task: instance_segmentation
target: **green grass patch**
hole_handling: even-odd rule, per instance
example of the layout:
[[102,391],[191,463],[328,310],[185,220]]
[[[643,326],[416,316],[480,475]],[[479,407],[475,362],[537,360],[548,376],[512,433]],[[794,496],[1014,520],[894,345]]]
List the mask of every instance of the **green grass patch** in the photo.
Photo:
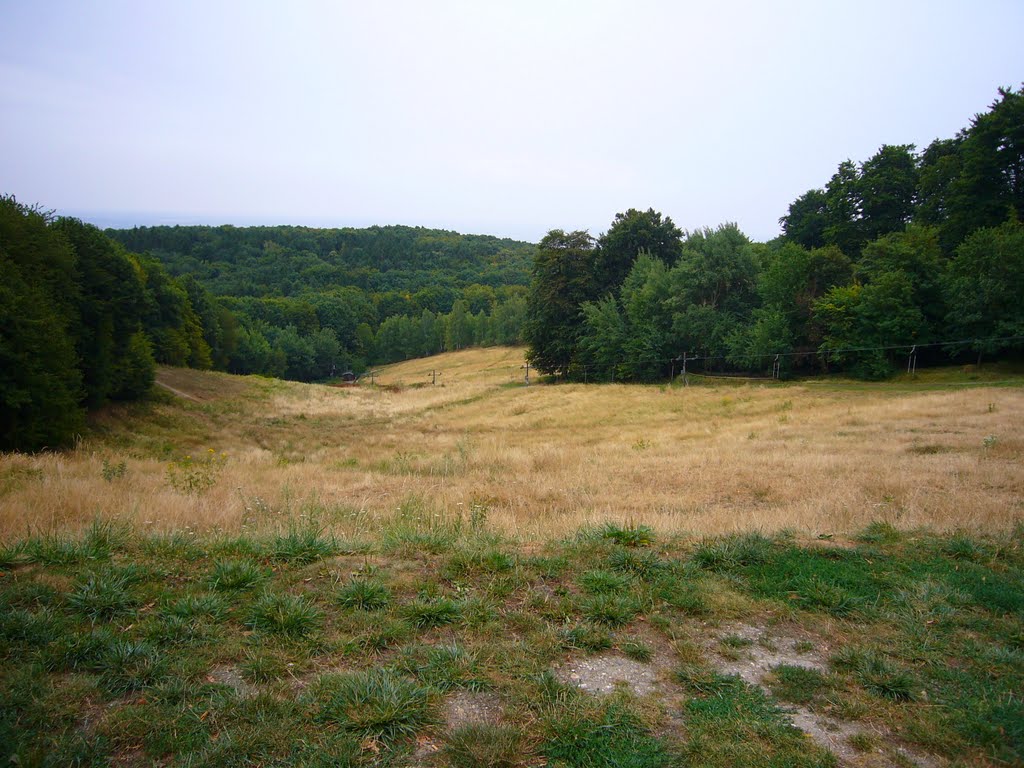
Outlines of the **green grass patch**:
[[316,699],[319,703],[319,719],[338,726],[359,736],[389,740],[412,736],[423,727],[435,721],[434,705],[429,689],[387,670],[375,669],[343,675],[323,676],[317,683]]

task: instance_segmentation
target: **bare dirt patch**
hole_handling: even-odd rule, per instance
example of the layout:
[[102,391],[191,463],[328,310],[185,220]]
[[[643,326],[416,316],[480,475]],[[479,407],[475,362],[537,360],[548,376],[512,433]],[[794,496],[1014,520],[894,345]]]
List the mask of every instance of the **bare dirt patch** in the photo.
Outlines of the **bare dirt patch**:
[[207,676],[207,681],[213,683],[224,685],[232,688],[240,698],[250,698],[254,696],[258,693],[258,688],[245,681],[241,674],[237,668],[229,665],[218,665],[210,670]]
[[[708,649],[717,669],[726,675],[737,675],[748,684],[760,687],[770,694],[766,681],[775,668],[782,665],[807,668],[826,674],[829,670],[827,659],[830,647],[827,642],[794,625],[768,625],[742,623],[722,624],[716,631],[705,635]],[[785,707],[793,724],[819,745],[833,751],[841,765],[868,768],[895,768],[909,765],[933,768],[945,764],[932,757],[918,754],[899,746],[891,747],[889,751],[860,752],[849,743],[852,737],[870,735],[879,743],[893,744],[892,735],[886,731],[824,715],[803,706],[786,703]]]
[[460,691],[447,697],[444,703],[444,719],[449,730],[469,725],[498,724],[504,716],[504,706],[499,696],[493,693]]
[[607,695],[620,688],[626,688],[638,696],[646,696],[659,692],[663,685],[655,669],[651,666],[614,653],[610,653],[586,658],[572,660],[556,670],[556,677],[565,684],[570,684],[590,693]]

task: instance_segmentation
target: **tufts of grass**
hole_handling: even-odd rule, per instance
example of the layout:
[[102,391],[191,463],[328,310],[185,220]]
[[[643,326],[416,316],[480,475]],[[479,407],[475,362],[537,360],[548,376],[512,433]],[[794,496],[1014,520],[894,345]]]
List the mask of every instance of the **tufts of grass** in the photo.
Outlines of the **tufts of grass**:
[[456,728],[447,734],[441,754],[451,768],[478,768],[483,765],[492,768],[519,768],[533,763],[534,759],[533,747],[521,730],[513,726],[484,723],[475,723]]
[[826,675],[816,669],[802,666],[788,665],[780,665],[773,668],[769,684],[772,693],[780,700],[798,704],[808,704],[821,693],[831,687]]
[[832,663],[838,669],[851,671],[857,681],[869,691],[879,696],[895,701],[913,701],[917,698],[915,692],[920,689],[920,683],[912,672],[892,661],[883,654],[873,649],[850,647],[841,650],[832,657]]
[[620,645],[620,649],[624,655],[636,661],[643,663],[649,662],[653,657],[653,649],[648,645],[639,641],[632,640],[624,642]]
[[676,764],[664,744],[650,733],[638,716],[620,704],[613,703],[605,707],[595,707],[584,704],[566,707],[546,723],[547,734],[542,750],[552,765],[567,768],[616,768],[623,765],[632,768],[665,768]]
[[442,571],[443,575],[448,581],[487,574],[503,574],[512,571],[516,565],[516,559],[511,555],[501,550],[494,548],[487,548],[478,550],[459,550],[449,557]]
[[630,574],[607,570],[594,570],[583,573],[577,581],[582,589],[591,594],[603,594],[623,592],[631,587],[634,581]]
[[119,694],[140,689],[152,685],[165,671],[165,659],[154,647],[144,642],[135,642],[124,640],[116,640],[108,646],[97,666],[101,674],[101,684],[108,691],[114,694]]
[[655,580],[653,594],[655,599],[687,615],[694,616],[704,616],[709,614],[711,610],[698,582],[687,576],[676,574],[664,574]]
[[319,716],[322,721],[335,724],[360,736],[385,740],[411,737],[419,730],[435,721],[432,701],[429,689],[385,669],[374,669],[343,675],[323,676],[317,684],[320,706]]
[[952,535],[942,543],[941,550],[943,554],[956,560],[963,560],[978,562],[988,559],[993,555],[991,548],[965,534],[958,533]]
[[375,611],[384,609],[389,605],[392,599],[392,594],[387,585],[377,580],[356,578],[350,581],[339,589],[335,597],[336,601],[341,607],[369,611]]
[[768,765],[792,768],[819,768],[836,765],[835,757],[825,750],[810,743],[804,734],[792,726],[785,714],[756,687],[748,686],[738,677],[713,674],[701,677],[699,685],[689,687],[695,693],[684,706],[689,735],[685,750],[685,764],[697,764],[711,768],[744,765]]
[[743,567],[765,563],[771,558],[773,550],[773,542],[759,533],[749,533],[722,538],[705,540],[698,545],[692,556],[693,562],[700,568],[713,571],[728,571]]
[[257,586],[266,579],[267,573],[264,569],[247,560],[230,560],[216,563],[206,581],[211,588],[217,591],[238,591],[251,589]]
[[205,593],[196,595],[187,595],[179,598],[166,607],[166,615],[188,621],[202,620],[223,621],[228,615],[228,604],[218,595]]
[[278,594],[267,592],[257,599],[250,608],[246,624],[256,630],[293,638],[305,637],[317,629],[322,621],[321,611],[308,598],[286,594]]
[[585,623],[564,631],[562,635],[564,645],[568,648],[594,653],[612,648],[613,643],[612,636],[605,627]]
[[477,653],[457,644],[443,644],[436,646],[417,646],[406,650],[399,664],[400,669],[423,683],[441,691],[446,691],[458,688],[474,691],[485,690],[489,685],[482,675]]
[[348,641],[343,648],[347,655],[360,655],[366,653],[379,653],[403,642],[413,635],[415,630],[411,624],[406,620],[394,618],[388,618],[381,622],[373,624],[360,634]]
[[612,627],[619,627],[629,623],[641,610],[641,603],[633,594],[597,594],[585,600],[582,604],[581,609],[585,618],[594,623]]
[[312,527],[296,527],[292,526],[287,533],[277,536],[270,542],[269,549],[272,559],[280,562],[303,565],[337,555],[341,548],[336,540],[332,537],[325,537],[322,530]]
[[288,673],[288,667],[285,661],[275,655],[265,652],[261,652],[257,649],[246,650],[245,660],[238,666],[243,677],[248,681],[255,684],[262,684],[274,682],[283,678]]
[[0,658],[10,655],[17,648],[23,650],[34,650],[45,647],[66,629],[55,615],[48,610],[32,611],[20,608],[0,611]]
[[421,598],[406,604],[403,608],[403,615],[410,623],[418,629],[423,629],[448,625],[458,621],[462,614],[462,606],[456,601],[449,598],[441,597],[437,598]]
[[652,579],[663,572],[666,568],[666,564],[660,560],[654,552],[645,551],[641,552],[625,548],[613,551],[608,557],[607,561],[608,567],[615,571],[632,574],[641,579],[647,581]]
[[876,520],[868,524],[856,537],[857,541],[870,544],[893,544],[899,541],[901,537],[900,532],[891,523]]
[[653,529],[645,525],[629,524],[622,526],[609,522],[599,528],[598,533],[601,537],[627,547],[649,547],[654,544],[656,537]]
[[80,581],[67,598],[67,604],[73,609],[95,623],[134,614],[138,601],[128,588],[128,581],[125,577],[109,573],[102,574],[90,573],[84,580]]

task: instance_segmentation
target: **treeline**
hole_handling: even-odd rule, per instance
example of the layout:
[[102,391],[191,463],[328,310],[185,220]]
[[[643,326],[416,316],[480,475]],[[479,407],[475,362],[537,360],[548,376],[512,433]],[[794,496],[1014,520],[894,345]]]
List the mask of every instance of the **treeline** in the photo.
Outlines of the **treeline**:
[[324,229],[290,226],[262,227],[156,226],[106,232],[132,252],[147,253],[160,260],[172,275],[192,275],[215,296],[258,297],[293,297],[348,287],[359,289],[371,298],[381,319],[394,315],[410,316],[425,310],[448,313],[463,288],[477,284],[495,289],[511,285],[528,285],[534,245],[528,243],[483,235],[465,235],[448,231],[402,226]]
[[189,296],[189,285],[171,278],[157,262],[130,254],[95,228],[72,218],[54,219],[50,214],[18,203],[13,197],[0,197],[0,450],[33,450],[66,444],[83,428],[85,411],[109,400],[134,399],[148,392],[153,382],[155,361],[210,368],[215,353],[204,337],[204,325]]
[[1024,208],[1024,93],[1000,89],[998,100],[953,139],[936,141],[918,155],[912,146],[884,146],[864,163],[843,162],[824,188],[812,190],[795,200],[781,221],[784,235],[767,244],[754,244],[732,224],[685,234],[654,210],[619,213],[607,233],[595,240],[585,232],[551,231],[537,247],[525,333],[531,361],[542,371],[566,377],[644,381],[669,376],[684,352],[704,370],[767,373],[778,362],[782,370],[844,370],[863,378],[882,378],[907,361],[909,346],[918,345],[923,362],[1020,353],[1024,348],[1024,233],[1018,215]]
[[350,370],[359,373],[370,366],[471,346],[521,343],[533,244],[506,239],[402,226],[332,229],[293,227],[176,226],[107,230],[108,235],[133,251],[145,252],[189,284],[202,287],[200,302],[230,313],[230,321],[221,316],[224,355],[214,367],[240,374],[263,374],[310,382]]

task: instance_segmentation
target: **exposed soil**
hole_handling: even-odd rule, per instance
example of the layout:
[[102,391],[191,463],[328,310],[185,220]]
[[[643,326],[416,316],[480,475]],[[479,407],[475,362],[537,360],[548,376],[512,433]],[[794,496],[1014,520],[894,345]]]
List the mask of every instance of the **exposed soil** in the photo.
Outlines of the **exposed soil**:
[[[794,625],[760,625],[744,623],[730,623],[708,628],[703,634],[706,653],[721,673],[738,676],[748,684],[760,687],[770,694],[766,681],[774,668],[782,665],[803,667],[825,673],[829,671],[827,660],[830,648],[827,642]],[[640,662],[614,651],[581,658],[571,657],[554,671],[561,682],[598,696],[608,695],[618,690],[626,690],[639,697],[651,697],[661,703],[668,715],[668,729],[678,734],[685,731],[685,722],[678,714],[683,697],[680,686],[671,679],[676,660],[668,642],[645,627],[643,640],[655,650],[650,662]],[[784,705],[792,723],[816,743],[834,753],[842,766],[861,768],[899,768],[910,765],[926,768],[937,768],[945,763],[933,757],[918,754],[894,744],[890,733],[859,723],[838,720],[797,705]],[[849,739],[862,734],[870,735],[875,742],[887,745],[887,749],[862,752],[852,746]]]

